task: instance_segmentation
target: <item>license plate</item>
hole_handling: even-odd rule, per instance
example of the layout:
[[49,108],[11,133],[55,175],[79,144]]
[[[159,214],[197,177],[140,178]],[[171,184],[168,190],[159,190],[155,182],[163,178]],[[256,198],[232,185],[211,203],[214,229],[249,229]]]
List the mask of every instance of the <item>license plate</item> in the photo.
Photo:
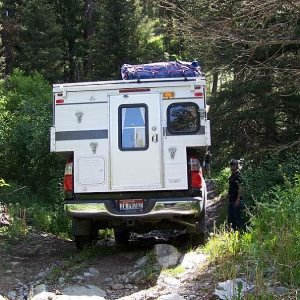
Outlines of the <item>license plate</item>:
[[125,200],[119,200],[119,203],[120,211],[142,211],[143,209],[143,199],[127,199]]

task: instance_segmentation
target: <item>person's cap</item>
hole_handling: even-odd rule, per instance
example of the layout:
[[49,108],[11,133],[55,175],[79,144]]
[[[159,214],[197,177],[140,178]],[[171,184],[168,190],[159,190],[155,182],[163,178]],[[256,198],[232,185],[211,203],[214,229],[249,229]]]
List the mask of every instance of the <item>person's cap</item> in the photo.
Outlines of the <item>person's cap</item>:
[[238,165],[239,163],[239,161],[235,159],[231,159],[229,163],[231,165]]

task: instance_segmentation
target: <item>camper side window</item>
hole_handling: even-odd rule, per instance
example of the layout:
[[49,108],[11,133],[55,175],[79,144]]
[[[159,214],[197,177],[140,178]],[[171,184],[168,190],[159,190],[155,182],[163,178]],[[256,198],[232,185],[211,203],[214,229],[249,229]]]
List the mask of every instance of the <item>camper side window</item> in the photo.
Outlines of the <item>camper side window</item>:
[[199,131],[200,125],[199,106],[194,103],[191,102],[187,103],[174,103],[169,106],[167,110],[167,123],[168,129],[170,133],[179,135],[182,134],[194,134]]
[[143,104],[139,104],[135,105],[121,105],[119,108],[119,146],[120,150],[124,151],[141,150],[146,150],[148,147],[148,111],[148,107]]

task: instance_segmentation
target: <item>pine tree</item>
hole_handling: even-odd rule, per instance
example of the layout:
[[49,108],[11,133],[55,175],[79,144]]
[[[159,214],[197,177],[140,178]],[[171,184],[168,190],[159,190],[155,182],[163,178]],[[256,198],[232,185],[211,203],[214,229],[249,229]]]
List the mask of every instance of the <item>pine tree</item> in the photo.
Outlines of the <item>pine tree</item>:
[[4,0],[0,2],[1,12],[1,31],[2,47],[1,49],[3,54],[3,58],[5,63],[4,70],[4,75],[9,75],[12,71],[15,65],[16,50],[18,46],[18,35],[20,27],[19,18],[19,10],[21,3],[22,5],[23,0],[17,0],[13,1],[9,0]]
[[64,69],[64,81],[81,81],[84,76],[83,64],[84,58],[84,47],[86,46],[84,43],[83,35],[86,19],[84,16],[85,0],[58,0],[52,1],[50,0],[48,1],[54,4],[58,23],[62,26],[62,36],[64,43],[63,47],[65,68]]
[[104,0],[98,2],[97,11],[97,20],[95,36],[93,39],[91,47],[91,53],[93,64],[92,68],[90,71],[89,78],[98,80],[115,79],[120,78],[120,68],[123,63],[135,63],[137,60],[137,53],[139,37],[138,34],[138,26],[141,20],[141,13],[139,3],[137,0],[116,0],[114,1]]
[[[4,56],[3,51],[4,50],[2,46],[2,38],[0,34],[0,78],[2,78],[5,71],[5,60]],[[2,29],[2,27],[0,23],[0,32]]]
[[28,74],[37,71],[50,81],[62,80],[64,68],[63,61],[63,52],[62,29],[56,20],[56,14],[54,6],[45,0],[27,0],[22,7],[20,13],[20,18],[22,25],[19,36],[20,40],[17,50],[17,66],[24,70]]

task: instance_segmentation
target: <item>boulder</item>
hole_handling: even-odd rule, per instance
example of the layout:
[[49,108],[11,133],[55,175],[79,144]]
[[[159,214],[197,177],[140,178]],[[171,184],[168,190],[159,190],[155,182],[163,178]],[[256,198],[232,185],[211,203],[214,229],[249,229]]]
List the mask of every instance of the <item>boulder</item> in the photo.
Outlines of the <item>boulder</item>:
[[158,264],[163,268],[168,268],[177,265],[179,258],[180,260],[181,254],[174,246],[166,244],[158,244],[154,246],[154,250],[157,260]]
[[8,292],[8,293],[7,297],[8,295],[8,299],[13,300],[15,300],[17,296],[17,293],[15,291],[12,291]]

